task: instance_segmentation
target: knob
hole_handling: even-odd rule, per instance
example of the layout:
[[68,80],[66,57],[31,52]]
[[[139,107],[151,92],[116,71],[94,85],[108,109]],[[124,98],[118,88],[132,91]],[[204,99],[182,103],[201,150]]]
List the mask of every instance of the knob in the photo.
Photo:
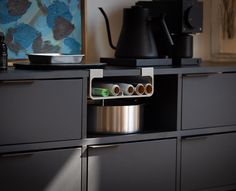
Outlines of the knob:
[[191,6],[187,8],[184,14],[184,16],[185,24],[191,29],[197,29],[201,27],[202,21],[202,17],[198,15],[200,14],[201,16],[202,11],[202,7],[198,4],[194,4],[196,5],[191,5]]

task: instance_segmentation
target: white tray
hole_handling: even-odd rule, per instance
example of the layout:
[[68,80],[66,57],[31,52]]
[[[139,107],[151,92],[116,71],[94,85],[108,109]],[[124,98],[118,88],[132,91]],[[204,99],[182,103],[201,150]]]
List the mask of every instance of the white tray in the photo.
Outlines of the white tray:
[[30,54],[27,54],[30,62],[33,64],[64,64],[71,63],[75,64],[77,63],[81,63],[84,56],[83,54],[69,55],[65,54],[53,53],[34,53]]

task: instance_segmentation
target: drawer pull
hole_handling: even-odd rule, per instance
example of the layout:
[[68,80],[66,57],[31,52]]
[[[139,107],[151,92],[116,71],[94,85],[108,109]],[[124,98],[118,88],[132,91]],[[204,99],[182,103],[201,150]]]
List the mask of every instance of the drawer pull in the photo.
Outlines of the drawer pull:
[[32,153],[28,152],[30,153],[16,153],[2,154],[0,156],[3,158],[18,157],[30,157],[34,154]]
[[185,74],[184,77],[191,77],[189,78],[194,77],[207,77],[215,75],[222,75],[222,72],[217,72],[213,73],[203,73],[189,74]]
[[195,136],[191,137],[183,137],[183,140],[204,140],[208,138],[208,136]]
[[88,147],[94,149],[103,148],[114,148],[120,146],[116,144],[112,145],[96,145],[90,146]]
[[1,84],[31,84],[35,82],[32,80],[6,80],[4,81],[0,81]]
[[183,76],[186,77],[190,77],[188,78],[195,77],[208,77],[213,74],[208,74],[210,73],[206,74],[187,74]]

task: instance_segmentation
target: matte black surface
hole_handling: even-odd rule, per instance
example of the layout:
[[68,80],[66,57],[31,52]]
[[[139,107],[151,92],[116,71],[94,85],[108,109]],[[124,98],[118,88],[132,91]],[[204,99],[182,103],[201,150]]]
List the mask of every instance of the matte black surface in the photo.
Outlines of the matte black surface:
[[235,118],[236,110],[236,88],[235,84],[236,80],[236,74],[232,73],[227,74],[197,75],[191,75],[183,77],[183,100],[182,123],[182,128],[185,129],[202,128],[227,125],[232,125],[236,124],[236,116]]
[[1,123],[0,134],[0,145],[23,143],[27,143],[64,140],[79,139],[81,138],[81,125],[82,87],[82,80],[71,80],[37,80],[33,81],[29,80],[25,81],[0,81],[0,98],[1,102],[0,119]]
[[209,190],[210,188],[214,188],[223,186],[236,184],[236,152],[235,154],[236,146],[236,133],[230,133],[226,134],[213,135],[205,136],[201,136],[183,139],[182,144],[182,164],[181,162],[182,170],[182,175],[181,179],[182,191],[199,190]]
[[143,190],[154,191],[160,190],[163,191],[175,191],[175,171],[176,167],[175,163],[176,157],[176,139],[171,139],[169,140],[149,141],[115,145],[102,148],[89,148],[88,153],[88,191],[134,191],[145,191]]
[[[167,56],[170,58],[185,58],[192,57],[192,43],[190,38],[182,38],[183,35],[188,34],[193,34],[197,33],[202,32],[203,18],[203,3],[196,0],[182,0],[170,1],[166,0],[162,1],[158,0],[159,1],[142,1],[135,3],[138,5],[147,8],[150,12],[150,18],[152,18],[151,26],[156,45],[158,50],[159,56],[163,58]],[[166,23],[166,27],[169,31],[174,42],[173,44],[168,43],[168,38],[166,34],[166,30],[162,29],[160,20],[164,20],[164,18]],[[178,36],[178,40],[176,40],[176,36]]]
[[150,98],[145,100],[144,109],[144,131],[151,130],[158,132],[175,131],[177,130],[177,84],[178,76],[176,75],[163,75],[161,76],[155,76],[154,81],[155,79],[154,88],[154,95]]
[[180,66],[185,66],[183,65],[192,66],[190,65],[195,66],[193,65],[198,66],[200,64],[201,64],[202,61],[201,58],[173,58],[173,65]]
[[0,190],[5,191],[67,191],[81,191],[81,148],[75,149],[66,149],[47,151],[23,153],[15,153],[7,155],[0,155]]
[[[155,1],[149,1],[151,2],[141,1],[137,3],[137,4],[147,8],[149,9],[151,13],[151,17],[160,17],[161,13],[166,15],[166,20],[167,26],[168,26],[171,33],[178,34],[189,34],[202,32],[203,22],[203,2],[202,2],[195,0],[157,0]],[[154,22],[153,22],[154,27],[158,23]]]
[[76,79],[86,77],[90,76],[89,75],[89,71],[86,69],[81,70],[77,69],[71,70],[30,70],[16,69],[15,67],[9,66],[7,71],[1,71],[0,69],[0,80],[21,80],[38,79],[36,80],[43,79],[64,79],[68,78],[72,79],[72,78]]
[[[97,188],[100,181],[105,181],[104,187],[118,184],[114,177],[130,181],[123,184],[130,188],[134,183],[143,184],[137,189],[148,190],[149,186],[155,188],[163,184],[158,182],[168,175],[170,183],[164,183],[168,190],[180,191],[180,184],[185,188],[194,184],[203,185],[206,191],[234,190],[236,183],[231,181],[231,175],[236,176],[231,170],[235,170],[235,156],[231,149],[235,150],[236,126],[231,125],[213,126],[203,128],[181,129],[181,109],[183,99],[182,94],[182,75],[197,74],[204,80],[195,80],[197,84],[207,84],[204,101],[206,97],[211,100],[216,100],[215,95],[209,89],[223,87],[225,91],[220,91],[221,101],[220,105],[227,103],[224,95],[234,94],[235,77],[225,79],[231,79],[218,84],[221,75],[215,75],[211,83],[201,74],[223,73],[222,75],[235,75],[236,67],[234,63],[222,63],[209,64],[203,63],[197,66],[168,67],[164,66],[155,67],[155,93],[153,97],[142,100],[147,104],[147,115],[152,119],[147,126],[147,131],[138,134],[109,136],[87,135],[86,126],[87,116],[87,104],[85,100],[87,96],[87,77],[89,77],[89,70],[26,70],[9,67],[7,71],[0,71],[0,80],[9,81],[27,81],[31,83],[12,85],[0,85],[0,98],[4,98],[1,104],[0,113],[7,118],[11,118],[12,124],[17,118],[17,126],[6,128],[0,114],[0,142],[7,139],[16,143],[12,145],[6,144],[0,146],[0,153],[23,152],[36,152],[38,166],[44,160],[45,170],[56,163],[60,163],[58,155],[52,159],[53,163],[49,159],[43,160],[43,156],[37,152],[47,149],[56,149],[61,152],[66,148],[82,146],[83,150],[82,155],[83,159],[82,170],[76,171],[82,174],[82,190],[86,191],[87,183],[98,179]],[[28,174],[27,164],[31,164],[36,159],[27,159],[26,154],[21,166],[17,161],[9,158],[0,160],[0,178],[10,172],[27,175],[38,170],[35,166]],[[141,68],[116,67],[107,66],[103,72],[104,77],[141,76]],[[53,114],[40,119],[41,126],[36,125],[25,128],[25,119],[29,120],[27,112],[34,117],[40,115],[34,115],[36,110],[32,109],[35,104],[40,107],[44,114],[50,110]],[[68,127],[67,123],[61,124],[62,118],[55,115],[59,112],[68,114],[72,107],[76,125],[80,121],[80,126]],[[91,146],[101,144],[116,144],[121,146],[113,148],[103,148],[92,149]],[[35,185],[41,184],[48,176],[38,180],[34,175],[29,175]],[[18,184],[22,179],[22,190],[26,190],[25,176],[20,176],[19,181],[10,179]],[[191,93],[190,101],[201,103],[197,93]],[[207,136],[207,139],[193,140],[186,140],[187,137]],[[53,116],[57,124],[57,128],[50,126],[51,120],[48,116]],[[125,161],[126,169],[120,168],[119,160]],[[195,179],[200,173],[202,177],[209,176],[204,179]],[[234,99],[228,107],[233,111]],[[89,146],[89,156],[88,161],[86,146]],[[128,169],[133,165],[137,168],[133,171]],[[22,137],[26,142],[17,143]],[[87,162],[91,171],[87,174]],[[66,108],[63,112],[59,109],[57,112],[58,107]],[[211,181],[213,177],[223,179]],[[194,144],[194,141],[199,141],[199,146]],[[216,173],[211,177],[206,173]],[[78,137],[78,130],[81,134],[81,128],[83,134]],[[99,173],[108,175],[98,177]],[[92,183],[89,189],[95,189]],[[190,86],[191,91],[197,87]],[[212,115],[207,112],[206,118]],[[215,163],[219,167],[212,168]],[[103,179],[108,177],[109,183]],[[61,100],[59,105],[56,100]],[[36,87],[30,88],[31,84]],[[79,110],[84,113],[78,114]],[[161,172],[163,177],[159,179],[160,176]],[[171,186],[176,183],[177,187]],[[182,179],[182,182],[175,182]],[[222,120],[221,115],[218,120]],[[169,165],[159,165],[164,163]],[[67,176],[64,172],[62,176]],[[91,178],[87,180],[87,175]],[[176,158],[172,159],[173,154]],[[189,183],[188,178],[192,179]],[[160,188],[155,190],[164,190]]]
[[120,58],[154,58],[158,56],[158,55],[151,28],[149,18],[149,10],[143,8],[139,6],[131,6],[133,7],[123,9],[123,14],[122,27],[116,48],[112,43],[110,29],[109,21],[107,16],[104,10],[100,6],[99,9],[104,16],[108,37],[109,43],[111,48],[115,49],[115,57]]
[[171,66],[172,64],[172,59],[164,58],[149,58],[145,59],[125,58],[100,58],[100,61],[109,64],[107,65],[115,66],[132,67],[137,67],[158,66]]
[[173,41],[174,41],[174,45],[171,48],[171,58],[192,58],[193,56],[193,36],[188,34],[180,34],[182,35],[176,34],[178,35],[172,35]]
[[[85,69],[58,70],[28,70],[16,69],[13,67],[8,67],[8,71],[0,71],[0,80],[5,80],[36,79],[47,79],[70,78],[76,78],[89,77],[89,70]],[[215,62],[204,62],[199,65],[195,66],[191,65],[185,66],[159,66],[154,67],[154,75],[171,74],[182,74],[201,73],[234,72],[236,72],[236,64],[233,62],[225,62],[221,63]],[[141,71],[140,68],[132,67],[134,68],[120,67],[111,67],[106,66],[104,72],[104,76],[120,76],[124,75],[128,76],[141,75]]]

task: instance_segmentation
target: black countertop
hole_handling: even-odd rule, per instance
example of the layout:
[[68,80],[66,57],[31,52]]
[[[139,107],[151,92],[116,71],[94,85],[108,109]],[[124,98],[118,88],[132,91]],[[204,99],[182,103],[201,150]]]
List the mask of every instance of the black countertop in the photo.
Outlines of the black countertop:
[[71,70],[31,70],[25,69],[27,70],[21,69],[17,69],[13,67],[9,66],[7,71],[0,71],[0,80],[21,80],[28,79],[32,80],[37,79],[52,79],[69,78],[73,79],[74,78],[79,78],[88,77],[89,75],[89,71],[87,70],[79,70],[75,69]]
[[[47,79],[74,78],[80,78],[89,77],[89,69],[82,69],[60,70],[32,70],[16,69],[10,66],[7,71],[0,71],[0,80],[14,80],[19,79],[17,80],[32,79]],[[236,72],[236,62],[203,62],[202,64],[195,66],[186,66],[178,67],[166,66],[154,67],[154,75],[177,74],[183,74],[206,73],[219,73],[232,72]],[[141,75],[141,68],[118,67],[106,66],[103,72],[103,76],[111,77],[114,76],[130,76]]]

